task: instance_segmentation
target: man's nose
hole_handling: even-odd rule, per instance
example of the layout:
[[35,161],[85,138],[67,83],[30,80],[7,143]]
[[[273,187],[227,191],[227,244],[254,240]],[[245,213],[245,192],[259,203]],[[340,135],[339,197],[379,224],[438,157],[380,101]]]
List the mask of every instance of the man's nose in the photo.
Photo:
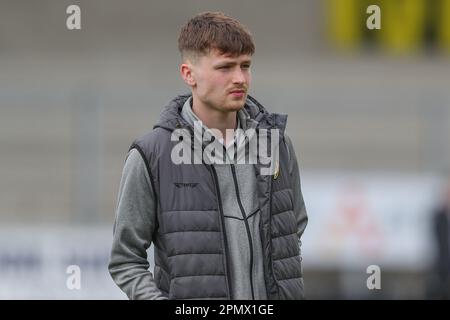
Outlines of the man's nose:
[[239,67],[233,74],[233,83],[240,84],[242,84],[246,82],[246,78],[244,73]]

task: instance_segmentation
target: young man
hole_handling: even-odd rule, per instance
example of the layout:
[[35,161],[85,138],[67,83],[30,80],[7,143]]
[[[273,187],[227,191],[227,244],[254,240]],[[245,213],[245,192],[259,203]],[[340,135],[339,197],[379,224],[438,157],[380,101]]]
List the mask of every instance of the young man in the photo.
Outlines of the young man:
[[[193,17],[182,29],[178,41],[182,59],[180,74],[193,93],[176,97],[164,108],[160,119],[151,132],[135,140],[131,146],[124,166],[119,193],[109,271],[116,284],[132,299],[300,299],[304,298],[300,245],[300,238],[307,224],[307,216],[301,191],[298,165],[293,147],[285,132],[286,116],[270,113],[248,93],[251,79],[250,67],[254,46],[251,35],[239,22],[220,13],[208,12]],[[251,144],[256,140],[259,154],[264,144],[260,136],[270,139],[271,157],[276,155],[271,146],[278,145],[273,174],[263,174],[264,163],[237,160],[236,154],[245,154],[244,160],[251,157]],[[154,243],[155,274],[148,271],[147,249]],[[217,147],[213,153],[203,134]]]

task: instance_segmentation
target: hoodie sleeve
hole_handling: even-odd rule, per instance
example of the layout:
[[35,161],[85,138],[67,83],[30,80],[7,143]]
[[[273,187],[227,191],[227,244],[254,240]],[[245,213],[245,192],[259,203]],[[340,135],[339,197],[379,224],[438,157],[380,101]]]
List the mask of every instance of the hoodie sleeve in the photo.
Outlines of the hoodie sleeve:
[[166,299],[156,285],[152,274],[148,269],[147,250],[150,246],[156,223],[156,204],[149,176],[143,158],[137,149],[131,149],[128,154],[123,169],[118,195],[112,247],[110,256],[109,271],[114,281],[122,291],[126,293],[129,299],[150,300]]
[[294,204],[294,213],[296,217],[297,221],[297,233],[299,242],[300,254],[301,256],[301,237],[306,227],[308,222],[308,218],[306,209],[301,189],[301,183],[298,163],[294,148],[291,141],[289,137],[285,133],[285,139],[289,155],[289,172],[292,180]]

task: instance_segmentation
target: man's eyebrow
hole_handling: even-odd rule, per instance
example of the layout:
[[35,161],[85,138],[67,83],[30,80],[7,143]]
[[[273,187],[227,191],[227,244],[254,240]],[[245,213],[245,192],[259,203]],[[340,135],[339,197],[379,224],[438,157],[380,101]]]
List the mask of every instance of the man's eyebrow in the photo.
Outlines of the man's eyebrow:
[[245,64],[251,64],[251,60],[245,60],[239,63],[235,61],[222,61],[217,63],[216,65],[219,66],[228,65]]

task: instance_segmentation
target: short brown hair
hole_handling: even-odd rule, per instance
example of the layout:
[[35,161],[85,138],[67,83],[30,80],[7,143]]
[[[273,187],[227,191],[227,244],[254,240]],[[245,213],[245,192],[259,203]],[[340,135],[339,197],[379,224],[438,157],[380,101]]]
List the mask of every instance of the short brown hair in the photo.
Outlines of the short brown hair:
[[200,55],[208,54],[211,49],[216,49],[223,54],[230,54],[234,56],[245,54],[253,55],[255,48],[252,36],[245,26],[236,20],[220,12],[205,12],[197,15],[190,19],[182,28],[178,40],[178,47],[183,59],[188,55]]

